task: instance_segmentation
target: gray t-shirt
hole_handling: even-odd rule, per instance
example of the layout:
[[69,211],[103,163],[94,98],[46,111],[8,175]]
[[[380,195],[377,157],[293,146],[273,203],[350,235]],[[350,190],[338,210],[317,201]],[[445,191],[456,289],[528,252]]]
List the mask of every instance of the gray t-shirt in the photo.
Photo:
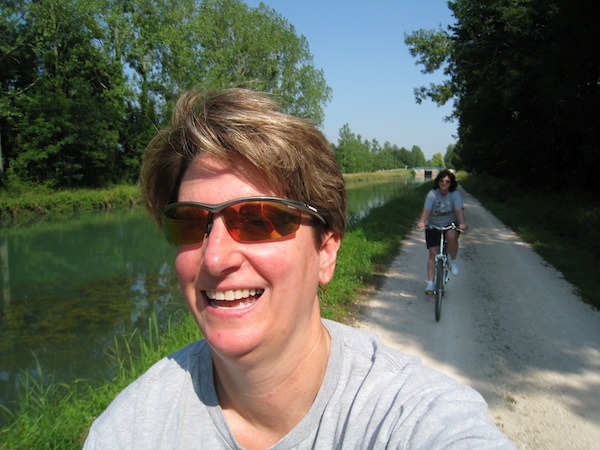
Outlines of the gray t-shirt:
[[445,226],[457,222],[456,209],[463,209],[463,202],[461,194],[458,190],[442,195],[438,189],[431,189],[427,195],[425,201],[424,208],[431,211],[428,221],[428,225]]
[[[384,345],[376,336],[332,321],[323,320],[331,336],[331,350],[325,378],[312,406],[303,419],[272,448],[281,449],[351,449],[409,448],[414,449],[453,448],[514,448],[513,444],[489,421],[486,402],[477,392],[434,370],[424,366],[416,358],[407,356]],[[240,449],[230,430],[218,402],[213,382],[211,351],[206,341],[200,340],[158,362],[120,394],[91,427],[84,449]]]

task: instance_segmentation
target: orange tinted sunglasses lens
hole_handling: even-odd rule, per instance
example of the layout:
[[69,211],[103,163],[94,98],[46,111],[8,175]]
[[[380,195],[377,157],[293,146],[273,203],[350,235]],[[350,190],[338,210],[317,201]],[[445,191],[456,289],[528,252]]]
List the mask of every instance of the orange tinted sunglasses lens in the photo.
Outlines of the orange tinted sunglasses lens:
[[212,223],[214,214],[221,214],[230,235],[238,242],[256,242],[281,239],[297,231],[301,223],[302,212],[292,205],[282,202],[262,200],[242,200],[238,201],[214,206],[195,203],[175,203],[167,206],[163,215],[162,226],[163,232],[168,242],[177,245],[185,245],[201,243],[209,231],[209,227]]
[[222,214],[228,230],[230,234],[236,241],[243,242],[252,242],[281,239],[297,231],[299,227],[301,219],[301,212],[285,204],[272,202],[247,202],[233,205],[223,210]]

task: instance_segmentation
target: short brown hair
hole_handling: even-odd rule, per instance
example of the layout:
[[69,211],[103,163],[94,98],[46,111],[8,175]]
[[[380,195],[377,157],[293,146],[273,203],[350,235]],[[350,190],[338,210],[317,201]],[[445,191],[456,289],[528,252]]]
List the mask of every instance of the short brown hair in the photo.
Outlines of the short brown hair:
[[162,130],[151,140],[144,154],[140,179],[143,198],[155,221],[161,226],[161,214],[166,204],[177,201],[179,186],[184,173],[191,162],[203,154],[234,164],[236,159],[242,158],[250,163],[264,178],[267,185],[288,198],[315,206],[328,224],[324,229],[317,228],[317,238],[319,242],[327,229],[344,235],[346,222],[346,197],[343,177],[336,163],[335,156],[327,139],[310,121],[283,113],[278,106],[268,94],[242,89],[230,89],[219,92],[194,90],[184,93],[177,102],[173,113],[171,126]]

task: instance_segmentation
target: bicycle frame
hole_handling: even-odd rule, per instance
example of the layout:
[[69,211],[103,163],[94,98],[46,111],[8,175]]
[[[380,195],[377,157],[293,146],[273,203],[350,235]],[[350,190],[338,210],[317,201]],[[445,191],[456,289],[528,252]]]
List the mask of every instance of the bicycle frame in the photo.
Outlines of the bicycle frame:
[[439,227],[428,224],[427,228],[440,231],[440,241],[439,250],[435,257],[434,296],[435,294],[435,315],[436,321],[439,321],[441,314],[442,299],[445,292],[445,286],[450,277],[450,259],[447,252],[447,245],[445,235],[446,231],[451,230],[461,231],[459,227],[453,223],[447,226]]

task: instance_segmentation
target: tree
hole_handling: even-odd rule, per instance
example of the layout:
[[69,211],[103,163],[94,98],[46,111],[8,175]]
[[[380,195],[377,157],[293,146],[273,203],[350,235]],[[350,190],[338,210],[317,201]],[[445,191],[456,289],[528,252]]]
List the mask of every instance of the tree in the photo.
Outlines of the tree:
[[404,147],[399,148],[396,153],[398,162],[397,165],[399,167],[405,166],[408,167],[413,167],[415,166],[412,155],[410,151]]
[[398,167],[397,163],[397,148],[390,143],[386,141],[383,146],[379,151],[375,153],[375,161],[374,168],[377,170],[389,170],[394,169]]
[[422,151],[419,146],[414,145],[411,149],[410,154],[411,162],[412,162],[411,166],[413,167],[418,166],[422,166],[426,165],[426,159],[423,152]]
[[600,133],[597,126],[600,104],[600,39],[594,23],[600,12],[600,4],[591,0],[583,0],[575,3],[564,0],[495,0],[488,2],[472,0],[456,0],[448,3],[457,22],[446,31],[415,32],[404,38],[413,56],[418,56],[425,73],[442,68],[449,79],[440,85],[417,89],[417,102],[427,97],[440,104],[454,98],[454,116],[459,117],[458,144],[454,150],[456,159],[466,169],[514,179],[535,186],[559,187],[565,184],[582,186],[600,192],[594,169],[600,164]]
[[35,69],[38,76],[28,89],[15,92],[14,105],[19,115],[14,121],[15,133],[18,137],[19,149],[11,149],[12,162],[10,172],[24,180],[53,187],[78,185],[87,186],[104,185],[106,177],[114,168],[114,157],[119,136],[114,129],[114,123],[119,120],[122,111],[118,102],[114,101],[112,88],[116,68],[107,61],[94,45],[79,3],[75,1],[48,0],[27,5],[27,21],[20,30],[28,47],[28,53],[35,55]]
[[55,187],[70,186],[101,186],[111,182],[136,181],[142,152],[148,141],[169,117],[172,106],[181,92],[192,87],[215,88],[243,86],[274,93],[288,112],[323,123],[323,108],[332,95],[321,70],[315,69],[306,38],[296,35],[294,27],[274,11],[262,5],[252,9],[240,0],[46,0],[8,0],[1,3],[0,22],[0,132],[4,159],[13,179]]
[[348,124],[344,124],[344,126],[340,129],[338,143],[334,148],[339,167],[343,173],[355,173],[368,171],[372,170],[373,159],[369,149],[368,143],[363,142],[360,135],[355,135],[351,130]]
[[[432,74],[441,69],[443,69],[445,75],[452,75],[450,63],[449,62],[452,46],[451,38],[447,32],[441,29],[435,30],[426,30],[422,29],[409,34],[405,34],[405,42],[409,48],[410,55],[417,58],[417,64],[423,64],[422,74]],[[432,83],[427,87],[422,86],[414,89],[415,97],[416,102],[419,104],[428,97],[438,105],[443,105],[454,96],[456,90],[452,83],[452,79],[448,79],[439,84]]]
[[200,43],[202,51],[199,55],[199,67],[203,67],[205,71],[203,85],[210,87],[225,87],[233,85],[251,88],[275,94],[282,106],[288,113],[313,120],[317,124],[322,124],[324,117],[323,107],[331,99],[331,90],[326,84],[323,72],[315,68],[306,37],[296,35],[295,28],[274,10],[261,3],[256,9],[252,9],[239,0],[204,0],[200,7],[199,25]]
[[441,153],[435,153],[432,157],[431,161],[431,165],[437,167],[445,167],[444,159]]
[[462,165],[459,157],[456,151],[456,144],[448,144],[446,152],[443,158],[445,167],[452,169],[461,169]]

